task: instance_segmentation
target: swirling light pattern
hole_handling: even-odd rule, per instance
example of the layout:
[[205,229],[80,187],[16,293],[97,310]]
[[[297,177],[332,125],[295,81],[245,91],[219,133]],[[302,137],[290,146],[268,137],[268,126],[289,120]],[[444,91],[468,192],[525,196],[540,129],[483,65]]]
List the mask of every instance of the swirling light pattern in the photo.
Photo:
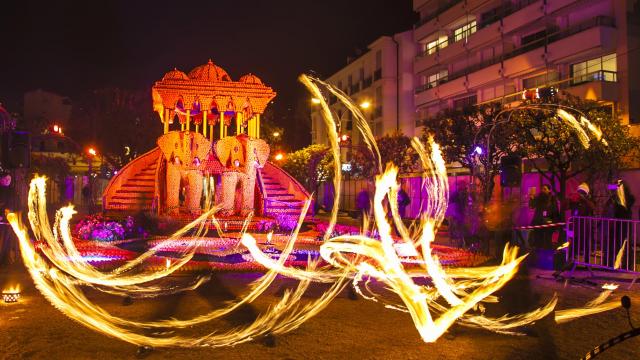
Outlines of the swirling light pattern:
[[[357,105],[338,89],[317,79],[302,75],[301,81],[318,101],[327,127],[335,169],[334,184],[336,188],[333,211],[319,254],[329,264],[319,268],[318,262],[309,260],[306,268],[296,268],[284,265],[293,248],[310,203],[306,203],[298,222],[277,260],[263,252],[252,235],[246,232],[246,223],[241,235],[241,244],[248,249],[253,258],[268,269],[239,300],[224,307],[190,319],[172,319],[143,322],[129,320],[112,315],[86,298],[80,286],[91,286],[110,293],[135,295],[144,297],[194,289],[206,280],[201,279],[188,287],[177,289],[159,285],[150,286],[148,282],[168,276],[191,260],[206,233],[205,221],[212,221],[220,235],[224,233],[214,215],[216,209],[208,205],[203,214],[165,241],[161,241],[140,256],[109,272],[100,271],[79,253],[70,234],[69,222],[75,212],[71,206],[60,209],[51,228],[46,212],[45,179],[39,176],[30,183],[28,219],[36,241],[41,245],[42,255],[37,252],[18,216],[12,212],[7,217],[17,235],[23,260],[38,289],[52,304],[67,316],[96,331],[134,344],[159,347],[176,346],[231,346],[268,334],[279,334],[293,330],[325,308],[351,281],[357,292],[367,299],[384,302],[387,308],[409,313],[422,339],[426,342],[434,342],[456,322],[465,326],[483,328],[494,332],[514,334],[521,327],[542,319],[555,309],[558,299],[554,296],[543,306],[528,313],[491,318],[485,314],[485,304],[499,302],[494,294],[513,278],[526,255],[518,256],[518,247],[505,246],[502,264],[495,266],[468,268],[443,268],[432,250],[435,235],[444,218],[449,191],[445,165],[438,144],[429,138],[426,145],[414,138],[411,145],[419,156],[423,169],[423,183],[428,195],[421,212],[422,216],[412,232],[406,228],[399,216],[397,198],[399,187],[397,180],[398,170],[393,164],[387,164],[384,171],[373,135]],[[371,224],[376,231],[368,231],[369,225],[362,229],[361,234],[330,237],[336,223],[340,189],[340,155],[335,121],[324,98],[323,93],[333,95],[352,112],[365,144],[378,160],[379,176],[377,176]],[[285,292],[281,299],[249,325],[224,331],[188,337],[166,332],[149,334],[148,329],[183,329],[221,317],[256,299],[271,285],[278,274],[299,280],[298,286],[292,291]],[[132,272],[161,249],[194,229],[196,233],[174,261],[167,260],[165,266],[155,271]],[[613,303],[604,303],[614,289],[609,286],[595,299],[583,308],[556,311],[556,321],[563,322],[582,316],[616,308]],[[588,147],[590,134],[597,139],[601,138],[600,131],[583,117],[578,121],[565,110],[556,113],[576,130],[583,145]],[[312,282],[332,283],[331,287],[315,300],[301,305],[302,296]],[[389,291],[396,294],[401,301],[391,301],[372,291],[370,284],[372,279],[382,282]],[[411,254],[414,264],[420,264],[421,268],[406,270],[402,261],[403,254]],[[205,189],[206,203],[211,204],[211,189]],[[392,224],[397,230],[401,239],[392,238]],[[385,201],[390,207],[391,218],[384,207]]]

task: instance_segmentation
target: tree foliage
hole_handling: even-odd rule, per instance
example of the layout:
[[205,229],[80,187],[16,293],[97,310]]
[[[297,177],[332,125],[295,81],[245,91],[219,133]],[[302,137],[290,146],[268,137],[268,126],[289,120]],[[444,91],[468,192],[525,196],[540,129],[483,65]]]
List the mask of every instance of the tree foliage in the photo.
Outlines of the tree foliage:
[[332,178],[334,173],[333,162],[333,158],[327,146],[314,144],[301,149],[287,155],[283,164],[282,168],[295,178],[308,190],[313,192],[317,190],[319,184]]
[[[419,159],[417,154],[411,145],[411,138],[400,133],[396,133],[377,138],[377,144],[380,154],[380,161],[384,170],[387,163],[391,162],[398,167],[400,173],[408,173],[420,171]],[[377,161],[377,155],[364,146],[360,146],[355,148],[351,149],[351,177],[358,178],[373,179],[374,176],[378,174],[379,167]]]
[[512,127],[507,123],[503,107],[499,104],[493,103],[476,106],[471,106],[460,109],[445,109],[424,123],[424,137],[432,136],[440,146],[447,164],[458,163],[476,176],[485,203],[489,201],[494,187],[493,179],[499,172],[500,158],[511,153],[515,134]]
[[611,108],[594,101],[584,100],[568,94],[556,99],[556,104],[562,106],[579,120],[581,115],[601,129],[604,142],[590,134],[589,147],[585,149],[580,142],[576,131],[555,114],[555,107],[548,111],[540,110],[527,110],[515,112],[513,116],[514,131],[519,134],[518,151],[528,157],[532,166],[546,179],[560,199],[565,199],[567,191],[566,186],[568,180],[580,175],[592,180],[597,177],[605,177],[611,180],[619,170],[629,165],[630,159],[637,155],[640,149],[640,139],[630,135],[629,126],[621,125],[617,116],[612,113]]

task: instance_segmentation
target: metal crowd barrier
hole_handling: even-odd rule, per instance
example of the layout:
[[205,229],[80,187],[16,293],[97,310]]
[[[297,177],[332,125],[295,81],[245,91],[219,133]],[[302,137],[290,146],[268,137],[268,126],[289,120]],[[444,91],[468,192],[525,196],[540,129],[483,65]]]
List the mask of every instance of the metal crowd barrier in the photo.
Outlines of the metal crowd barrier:
[[585,266],[593,275],[592,268],[602,269],[637,275],[632,281],[631,287],[640,275],[638,263],[640,260],[638,242],[640,235],[640,221],[593,217],[584,217],[577,216],[567,219],[566,230],[568,245],[565,250],[567,263],[571,265],[571,273],[578,266]]

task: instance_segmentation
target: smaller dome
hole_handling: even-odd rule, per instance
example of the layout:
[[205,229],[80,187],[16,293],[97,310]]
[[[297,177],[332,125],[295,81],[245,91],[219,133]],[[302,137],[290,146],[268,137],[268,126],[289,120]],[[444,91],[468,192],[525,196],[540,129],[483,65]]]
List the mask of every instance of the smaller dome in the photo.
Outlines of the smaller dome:
[[256,84],[263,85],[263,83],[260,78],[250,73],[245,75],[244,75],[238,80],[241,82],[252,84]]
[[208,81],[231,81],[230,77],[225,70],[218,66],[214,64],[210,58],[208,63],[197,67],[190,71],[188,77],[195,80]]
[[163,76],[162,80],[187,80],[189,79],[187,75],[183,72],[174,68],[174,69],[168,72]]

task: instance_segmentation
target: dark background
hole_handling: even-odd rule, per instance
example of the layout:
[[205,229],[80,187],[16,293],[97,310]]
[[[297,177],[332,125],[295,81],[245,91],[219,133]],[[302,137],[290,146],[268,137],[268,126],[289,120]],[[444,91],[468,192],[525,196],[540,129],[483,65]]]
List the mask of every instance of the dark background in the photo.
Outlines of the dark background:
[[3,2],[0,9],[0,100],[10,112],[22,112],[22,96],[25,91],[41,88],[71,97],[75,114],[83,99],[97,89],[114,88],[149,93],[153,83],[174,67],[186,72],[210,59],[226,70],[234,81],[247,72],[255,73],[278,93],[273,105],[273,122],[285,128],[285,138],[294,148],[306,145],[309,140],[308,124],[299,118],[308,111],[305,91],[296,79],[299,74],[311,71],[324,78],[347,64],[345,60],[380,36],[408,30],[416,20],[411,0],[347,1],[276,0],[228,1],[211,0],[198,2],[180,1],[17,1]]

